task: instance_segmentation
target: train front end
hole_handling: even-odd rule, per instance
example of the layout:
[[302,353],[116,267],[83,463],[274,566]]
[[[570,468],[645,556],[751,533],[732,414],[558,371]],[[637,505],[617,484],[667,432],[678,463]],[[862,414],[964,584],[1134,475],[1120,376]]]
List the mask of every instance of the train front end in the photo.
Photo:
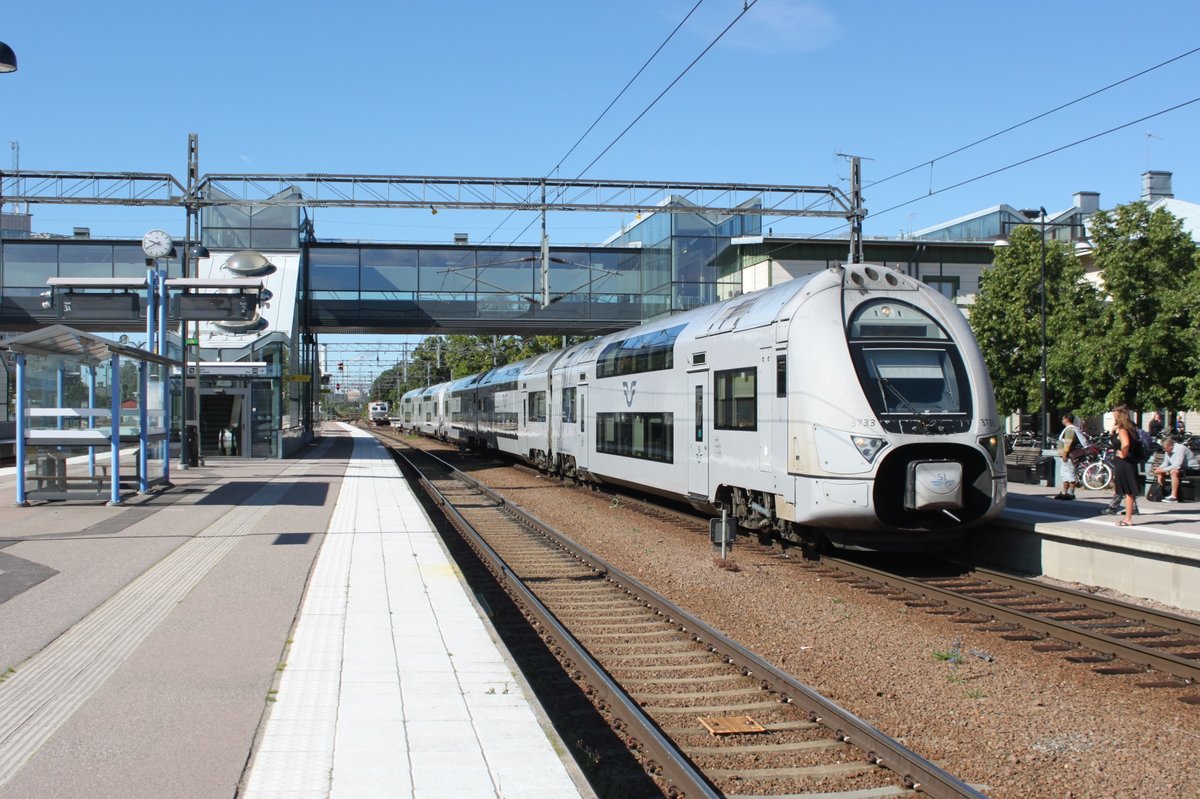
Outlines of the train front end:
[[837,402],[801,390],[795,398],[791,470],[809,477],[797,482],[798,501],[808,499],[826,538],[839,547],[859,549],[930,549],[954,546],[968,529],[995,517],[1002,510],[1008,490],[993,388],[977,345],[963,314],[953,303],[925,284],[887,267],[853,264],[830,271],[828,289],[810,297],[805,316],[839,318],[823,332],[842,331],[838,341],[827,347],[806,347],[799,356],[816,375],[825,374],[836,389]]

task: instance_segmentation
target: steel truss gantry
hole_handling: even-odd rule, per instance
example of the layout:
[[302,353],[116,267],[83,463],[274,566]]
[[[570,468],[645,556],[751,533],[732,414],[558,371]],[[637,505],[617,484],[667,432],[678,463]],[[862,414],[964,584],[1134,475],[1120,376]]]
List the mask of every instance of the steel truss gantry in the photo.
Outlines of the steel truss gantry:
[[[778,217],[852,217],[856,214],[850,197],[834,186],[648,181],[329,174],[209,174],[197,179],[189,174],[188,187],[169,174],[125,172],[0,171],[0,203],[81,204],[178,207],[192,211],[211,206],[286,206],[356,208],[482,209],[543,212],[570,211],[639,213],[664,212],[704,213],[723,217],[752,211]],[[667,197],[683,198],[685,205],[664,206]]]

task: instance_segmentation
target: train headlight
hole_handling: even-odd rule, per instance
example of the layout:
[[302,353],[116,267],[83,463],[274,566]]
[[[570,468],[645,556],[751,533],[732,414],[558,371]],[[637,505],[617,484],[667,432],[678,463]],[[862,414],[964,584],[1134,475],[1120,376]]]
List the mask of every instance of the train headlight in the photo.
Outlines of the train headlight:
[[852,436],[852,442],[861,455],[868,463],[872,462],[878,454],[886,445],[886,439],[861,436]]
[[992,435],[979,437],[979,443],[988,453],[990,457],[991,463],[996,464],[999,455],[1000,437],[997,433]]

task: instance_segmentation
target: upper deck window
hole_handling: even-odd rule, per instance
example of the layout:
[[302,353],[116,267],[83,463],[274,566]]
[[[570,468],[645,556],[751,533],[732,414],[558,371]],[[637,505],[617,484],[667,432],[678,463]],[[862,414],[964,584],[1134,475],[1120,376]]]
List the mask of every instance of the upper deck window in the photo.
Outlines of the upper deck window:
[[687,325],[680,325],[673,327],[654,331],[630,337],[607,345],[600,354],[597,360],[597,378],[601,378],[645,372],[670,369],[673,367],[673,351],[675,340]]
[[923,312],[909,305],[892,301],[878,301],[863,305],[856,310],[850,322],[850,340],[875,339],[902,339],[945,340],[949,338],[940,325]]

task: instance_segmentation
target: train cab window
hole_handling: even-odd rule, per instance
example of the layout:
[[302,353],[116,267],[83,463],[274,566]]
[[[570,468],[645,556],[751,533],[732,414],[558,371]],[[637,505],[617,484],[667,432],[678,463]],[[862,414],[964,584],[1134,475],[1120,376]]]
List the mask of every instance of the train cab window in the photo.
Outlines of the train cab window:
[[722,430],[757,430],[757,367],[740,369],[726,370],[714,372],[714,428]]
[[848,332],[851,354],[864,393],[884,428],[891,432],[922,432],[932,429],[942,432],[966,432],[972,411],[969,383],[959,350],[944,328],[922,309],[886,299],[866,304],[854,312]]

